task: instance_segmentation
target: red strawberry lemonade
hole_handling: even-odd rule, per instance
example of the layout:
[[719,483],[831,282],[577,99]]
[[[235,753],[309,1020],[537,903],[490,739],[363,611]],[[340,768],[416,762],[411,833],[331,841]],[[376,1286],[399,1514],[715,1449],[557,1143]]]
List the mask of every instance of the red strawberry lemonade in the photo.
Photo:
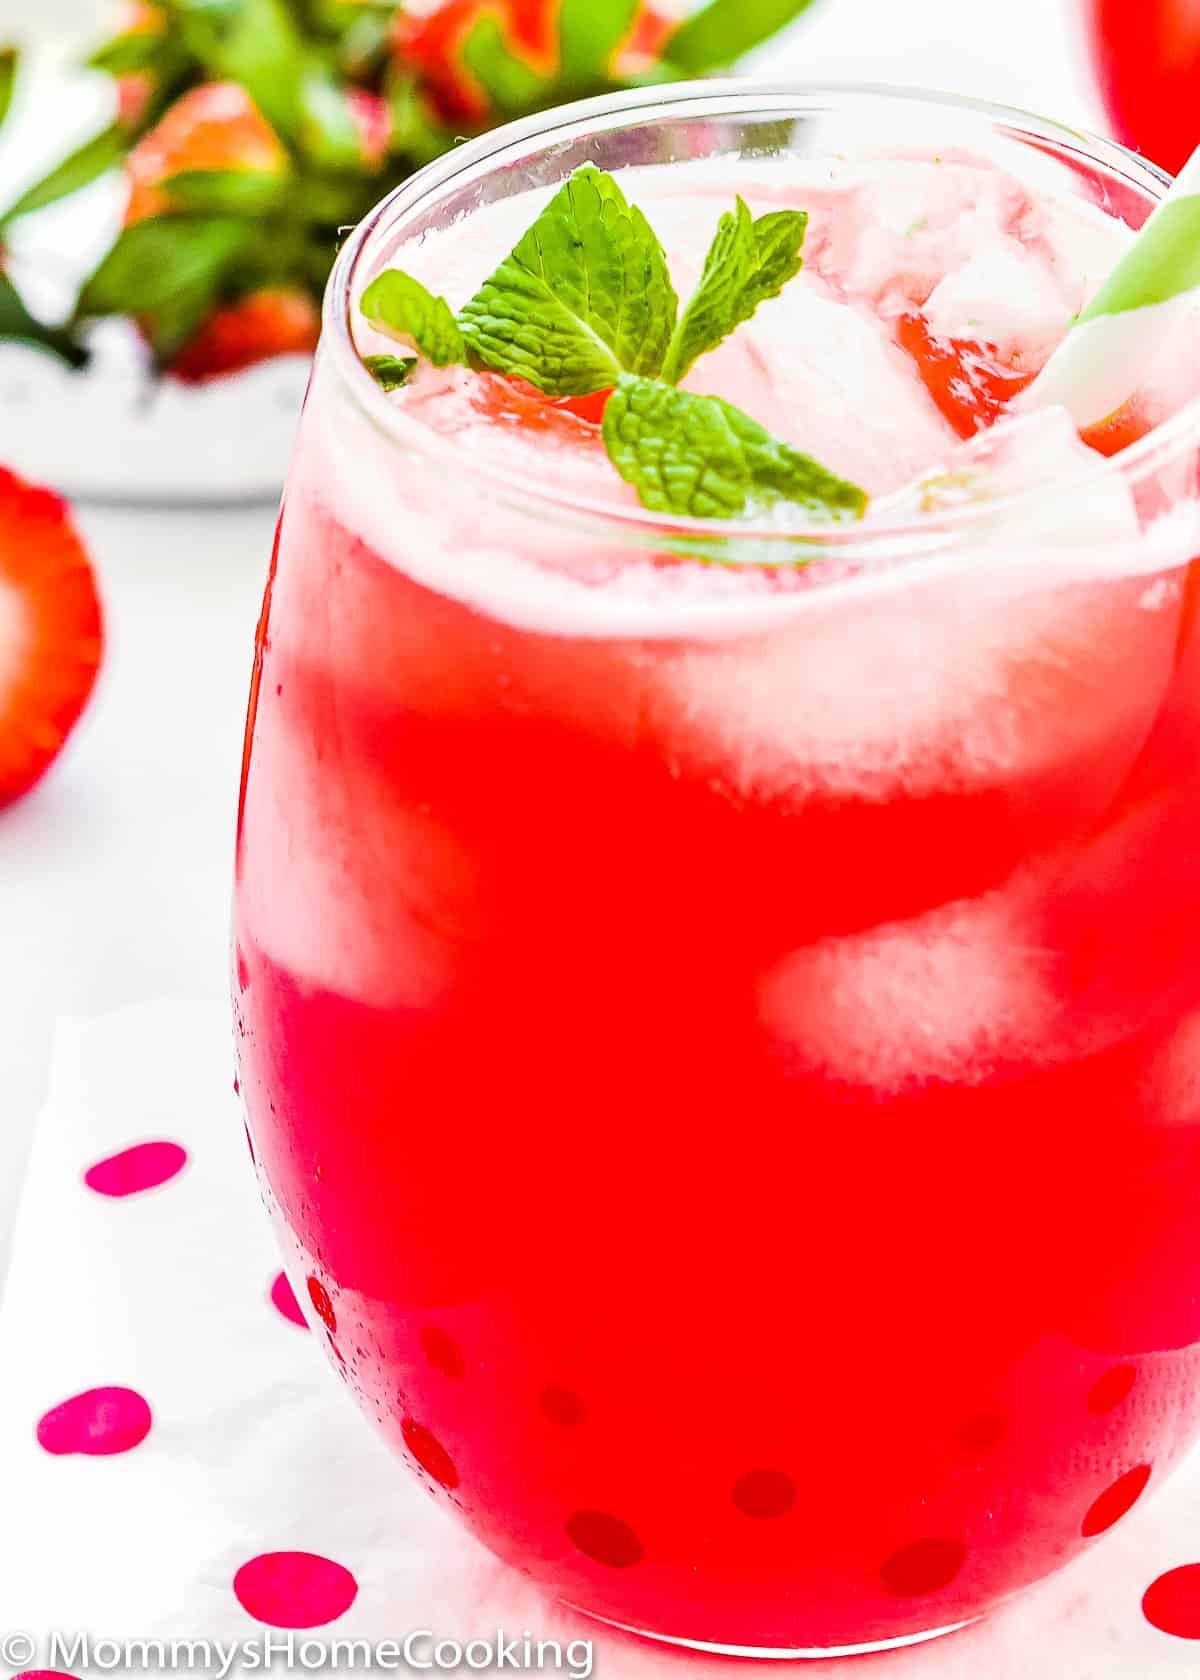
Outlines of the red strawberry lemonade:
[[[1200,652],[1196,613],[1197,359],[1173,347],[1105,433],[1081,441],[1061,411],[1014,417],[1011,406],[1132,236],[1106,204],[1151,208],[1155,178],[1111,147],[1066,151],[1052,126],[876,95],[771,96],[749,88],[639,97],[474,144],[403,189],[343,257],[279,532],[254,665],[238,852],[235,983],[241,1075],[257,1164],[289,1251],[293,1280],[344,1379],[402,1457],[489,1547],[574,1607],[654,1636],[751,1653],[837,1651],[903,1642],[962,1624],[1072,1558],[1154,1493],[1200,1422],[1200,965],[1194,956],[1200,912]],[[681,298],[691,290],[718,217],[740,192],[752,211],[808,210],[803,272],[685,377],[684,389],[723,397],[872,496],[861,523],[819,527],[786,502],[709,525],[647,511],[604,452],[604,394],[558,401],[500,374],[424,364],[387,395],[356,360],[384,349],[350,305],[394,259],[460,308],[585,156],[612,170],[661,236]]]

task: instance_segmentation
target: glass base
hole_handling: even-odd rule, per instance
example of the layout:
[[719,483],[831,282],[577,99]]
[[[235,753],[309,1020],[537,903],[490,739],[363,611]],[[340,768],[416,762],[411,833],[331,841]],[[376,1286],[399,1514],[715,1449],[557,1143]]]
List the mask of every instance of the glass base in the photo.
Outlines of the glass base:
[[595,1621],[643,1639],[707,1654],[751,1659],[792,1660],[844,1657],[882,1653],[920,1644],[957,1632],[971,1625],[974,1619],[891,1639],[843,1646],[798,1648],[747,1647],[698,1641],[647,1631],[583,1610],[577,1606],[569,1606]]

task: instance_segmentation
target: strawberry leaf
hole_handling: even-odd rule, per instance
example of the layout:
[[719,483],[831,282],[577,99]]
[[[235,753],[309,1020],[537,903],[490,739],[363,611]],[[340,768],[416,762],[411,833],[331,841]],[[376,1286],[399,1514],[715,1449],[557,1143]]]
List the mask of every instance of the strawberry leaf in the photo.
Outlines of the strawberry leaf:
[[141,221],[125,229],[83,289],[77,308],[78,319],[118,314],[137,316],[167,311],[203,293],[214,293],[249,248],[255,232],[251,222],[227,217],[194,218],[170,215]]
[[165,38],[162,33],[154,30],[136,30],[116,37],[93,52],[86,60],[87,67],[118,76],[154,68],[163,51]]
[[355,15],[337,48],[337,63],[342,73],[355,80],[365,78],[388,56],[393,28],[393,19],[390,8],[373,10],[360,4],[348,8]]
[[287,137],[295,137],[303,116],[301,90],[307,67],[307,50],[284,0],[242,0],[232,14],[232,23],[222,31],[217,55],[220,75],[241,83],[268,121]]
[[46,350],[75,368],[83,366],[88,360],[88,355],[67,330],[48,327],[32,315],[9,278],[0,271],[0,341],[13,341],[28,344]]
[[162,184],[162,190],[169,197],[174,208],[193,213],[256,216],[279,205],[288,193],[288,181],[274,172],[250,170],[204,171],[184,171],[168,178]]
[[299,139],[305,153],[323,169],[353,171],[363,167],[362,142],[346,92],[330,74],[315,69],[304,77],[299,92]]
[[640,8],[640,0],[561,0],[559,19],[560,73],[567,86],[586,86],[603,78],[617,50],[632,29]]
[[385,92],[391,116],[392,133],[390,150],[395,154],[409,157],[417,166],[432,161],[449,150],[454,140],[437,122],[422,95],[415,78],[393,68],[385,83]]
[[128,149],[129,139],[119,125],[115,124],[85,142],[39,181],[27,189],[0,217],[0,228],[28,214],[46,207],[82,189],[116,166]]
[[813,0],[709,0],[708,4],[683,22],[669,37],[662,51],[663,58],[689,75],[700,75],[730,66],[741,57],[783,29],[809,7]]
[[463,64],[484,91],[491,106],[503,116],[531,111],[550,85],[526,60],[511,51],[506,41],[499,20],[489,11],[481,16],[462,43],[461,56]]
[[0,128],[2,128],[11,108],[14,93],[19,62],[19,57],[16,47],[0,47]]

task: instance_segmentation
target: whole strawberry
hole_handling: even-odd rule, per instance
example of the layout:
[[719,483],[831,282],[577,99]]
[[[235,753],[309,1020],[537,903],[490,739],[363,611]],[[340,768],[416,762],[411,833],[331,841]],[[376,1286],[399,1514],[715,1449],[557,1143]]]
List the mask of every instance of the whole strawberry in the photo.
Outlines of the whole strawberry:
[[65,503],[51,492],[35,488],[0,467],[0,807],[32,788],[58,754],[79,718],[95,684],[103,647],[102,616],[94,575]]

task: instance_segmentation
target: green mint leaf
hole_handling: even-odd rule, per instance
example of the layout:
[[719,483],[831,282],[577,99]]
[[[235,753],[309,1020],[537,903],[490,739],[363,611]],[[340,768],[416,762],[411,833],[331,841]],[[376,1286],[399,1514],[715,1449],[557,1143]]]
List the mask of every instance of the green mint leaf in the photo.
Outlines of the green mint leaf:
[[184,171],[168,178],[162,184],[162,188],[176,209],[203,214],[225,214],[255,217],[281,203],[288,190],[286,178],[268,171],[246,170]]
[[11,108],[14,94],[19,63],[19,55],[16,47],[0,47],[0,128],[2,128]]
[[0,341],[14,341],[35,346],[51,353],[75,368],[83,366],[88,360],[87,354],[67,330],[48,327],[32,315],[9,278],[0,271]]
[[568,87],[586,86],[603,78],[621,44],[630,34],[640,9],[640,0],[561,0],[558,29],[559,39],[560,75]]
[[782,29],[807,9],[813,0],[709,0],[709,4],[683,22],[668,39],[662,51],[663,58],[689,75],[700,75],[733,65],[738,59]]
[[157,311],[169,309],[180,300],[215,293],[255,238],[251,222],[227,217],[190,218],[178,215],[147,219],[125,229],[83,289],[77,307],[77,318],[113,315],[154,315]]
[[641,211],[629,205],[615,179],[587,164],[571,176],[489,280],[460,313],[460,326],[475,357],[488,368],[519,376],[550,396],[580,395],[612,387],[619,372],[653,375],[660,370],[675,323],[678,306],[662,247]]
[[26,190],[0,217],[0,227],[61,200],[89,185],[117,165],[128,149],[129,139],[119,126],[115,124],[91,138],[73,152],[44,177]]
[[692,394],[656,380],[623,376],[606,407],[602,432],[609,455],[621,476],[635,487],[644,506],[654,511],[705,518],[730,519],[780,499],[795,503],[819,520],[858,519],[866,507],[867,495],[776,438],[744,412],[719,398]]
[[463,42],[460,54],[463,64],[480,86],[492,107],[504,117],[524,113],[535,107],[548,86],[544,78],[525,60],[510,50],[498,17],[487,11],[475,23]]
[[153,68],[163,50],[164,35],[156,30],[137,30],[117,36],[94,51],[86,60],[87,67],[118,76]]
[[799,211],[771,212],[755,221],[739,195],[735,211],[722,216],[697,287],[675,331],[662,371],[662,378],[677,384],[701,355],[713,349],[753,315],[761,302],[776,296],[802,266],[801,252],[807,225],[807,214]]
[[403,271],[392,268],[379,275],[364,292],[360,306],[363,314],[377,329],[405,344],[412,345],[437,367],[467,362],[467,342],[449,306],[444,299],[431,293],[418,281]]
[[407,383],[418,363],[416,357],[399,358],[387,355],[375,355],[362,358],[364,365],[385,392],[390,392],[403,386]]

